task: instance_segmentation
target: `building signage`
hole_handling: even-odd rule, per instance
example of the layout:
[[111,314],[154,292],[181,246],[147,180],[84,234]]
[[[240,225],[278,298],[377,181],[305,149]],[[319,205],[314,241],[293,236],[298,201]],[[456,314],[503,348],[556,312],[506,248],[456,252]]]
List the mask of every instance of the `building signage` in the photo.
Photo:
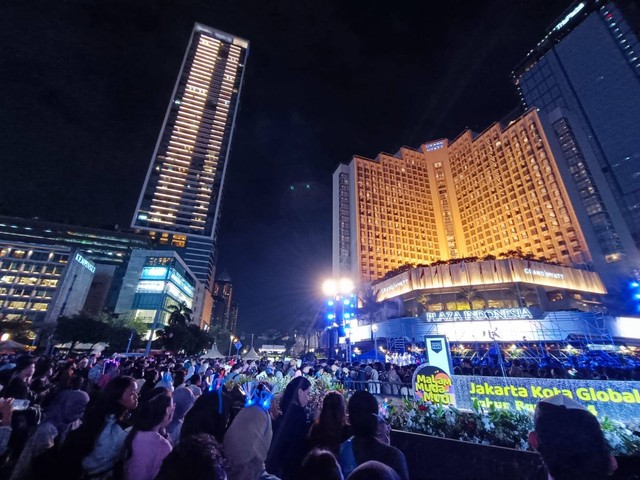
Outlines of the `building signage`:
[[76,253],[75,258],[75,260],[92,273],[95,273],[96,268],[95,267],[91,262],[83,257],[80,253]]
[[554,30],[558,30],[565,26],[572,18],[576,15],[585,7],[585,3],[580,3],[559,22],[553,29]]
[[558,273],[549,272],[542,270],[538,270],[530,268],[525,268],[523,273],[547,278],[562,279],[564,279],[564,274]]
[[448,405],[456,405],[456,395],[451,373],[451,353],[445,336],[439,335],[428,335],[425,339],[426,350],[425,351],[426,363],[422,364],[415,370],[412,381],[412,387],[414,396],[417,400]]
[[378,293],[383,294],[387,292],[392,291],[403,286],[407,286],[409,282],[409,280],[405,278],[405,279],[399,281],[388,286],[381,288]]
[[426,312],[426,319],[428,322],[451,321],[489,320],[496,320],[531,319],[535,318],[529,308],[509,308],[507,309],[468,310],[458,311]]
[[474,404],[484,408],[493,408],[521,411],[534,411],[537,402],[552,395],[563,394],[581,403],[600,419],[606,417],[624,422],[632,418],[640,418],[640,381],[618,381],[528,378],[489,377],[455,375],[452,382],[456,393],[457,407],[472,409]]

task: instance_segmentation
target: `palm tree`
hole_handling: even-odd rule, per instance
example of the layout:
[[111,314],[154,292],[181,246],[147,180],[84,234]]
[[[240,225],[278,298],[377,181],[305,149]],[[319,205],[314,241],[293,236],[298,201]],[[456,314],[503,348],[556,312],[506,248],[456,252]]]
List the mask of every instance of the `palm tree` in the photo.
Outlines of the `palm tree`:
[[466,301],[468,304],[470,309],[472,310],[474,309],[473,305],[473,301],[478,299],[483,300],[484,299],[480,292],[472,287],[461,287],[457,295],[458,300]]
[[191,316],[193,312],[186,304],[185,302],[180,302],[177,304],[171,305],[166,309],[170,312],[169,319],[169,326],[178,325],[185,326],[192,322]]
[[537,291],[533,288],[527,285],[521,285],[515,284],[507,290],[510,295],[515,298],[517,302],[519,307],[527,307],[535,302],[528,302],[527,298],[531,299],[534,295],[537,299]]
[[375,314],[379,312],[382,306],[378,301],[378,293],[374,291],[372,286],[368,286],[365,290],[363,295],[360,297],[361,305],[362,305],[358,310],[358,314],[364,319],[366,324],[372,324],[372,318]]

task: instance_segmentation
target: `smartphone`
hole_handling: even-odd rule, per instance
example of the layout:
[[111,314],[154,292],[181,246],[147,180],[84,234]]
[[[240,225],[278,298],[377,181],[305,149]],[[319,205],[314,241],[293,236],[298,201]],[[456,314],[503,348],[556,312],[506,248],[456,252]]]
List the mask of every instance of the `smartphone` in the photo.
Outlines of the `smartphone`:
[[18,411],[27,409],[30,405],[30,401],[28,400],[19,399],[15,399],[12,405],[14,410]]

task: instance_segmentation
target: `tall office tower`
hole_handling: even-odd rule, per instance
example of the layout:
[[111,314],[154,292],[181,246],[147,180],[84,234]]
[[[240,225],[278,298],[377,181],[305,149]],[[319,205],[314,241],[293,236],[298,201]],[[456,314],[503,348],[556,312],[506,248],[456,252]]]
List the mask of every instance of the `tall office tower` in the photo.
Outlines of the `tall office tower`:
[[[620,239],[626,226],[633,236],[636,247],[640,247],[640,124],[638,113],[640,109],[640,45],[637,34],[640,24],[640,8],[633,0],[585,0],[573,4],[560,19],[551,26],[544,37],[512,73],[512,79],[517,86],[525,109],[535,107],[543,114],[555,114],[554,126],[556,137],[566,144],[568,137],[578,150],[592,150],[593,156],[587,156],[583,166],[585,179],[597,193],[588,203],[592,218],[598,225],[600,242],[607,245],[609,261],[615,261],[631,254]],[[612,193],[613,204],[606,205],[606,199],[597,199],[607,187]],[[609,215],[617,210],[621,211],[624,227]],[[584,142],[578,143],[575,136],[584,136]],[[558,107],[566,114],[558,114]],[[601,176],[605,184],[597,182]]]
[[231,328],[232,306],[233,288],[231,278],[225,270],[216,279],[213,286],[213,308],[212,325],[216,325],[234,332]]
[[[453,258],[495,255],[519,249],[535,257],[570,265],[605,270],[608,264],[597,237],[596,229],[589,220],[589,206],[584,204],[571,174],[580,175],[578,153],[572,149],[569,140],[562,144],[547,132],[554,131],[549,123],[543,122],[534,109],[505,127],[496,123],[480,134],[465,131],[452,142],[441,140],[423,144],[418,151],[404,147],[395,155],[382,153],[374,160],[356,156],[348,165],[340,165],[334,174],[334,243],[333,259],[334,275],[347,275],[361,283],[380,279],[388,272],[406,264],[420,265]],[[570,164],[562,152],[572,155]]]
[[[177,80],[132,222],[132,227],[148,231],[155,244],[178,251],[197,279],[203,283],[210,296],[215,272],[216,238],[220,220],[223,188],[249,44],[247,41],[196,22]],[[207,308],[201,298],[198,302],[205,316]]]

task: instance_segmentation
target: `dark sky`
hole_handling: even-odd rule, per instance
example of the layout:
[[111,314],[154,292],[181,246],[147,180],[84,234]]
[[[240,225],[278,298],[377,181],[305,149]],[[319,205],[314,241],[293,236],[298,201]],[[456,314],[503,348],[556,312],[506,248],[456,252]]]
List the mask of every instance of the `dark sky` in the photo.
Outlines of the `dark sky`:
[[481,131],[517,107],[516,94],[508,73],[542,37],[545,29],[569,6],[569,1],[549,0],[423,1],[275,0],[59,0],[18,0],[0,2],[0,213],[98,226],[129,225],[194,22],[200,22],[250,40],[251,44],[225,192],[218,270],[228,270],[234,284],[234,295],[240,306],[239,329],[258,332],[271,327],[287,329],[297,316],[317,307],[321,282],[331,271],[331,176],[337,165],[355,154],[373,157],[380,151],[394,153],[402,145],[416,147],[426,140],[455,137],[466,127]]

